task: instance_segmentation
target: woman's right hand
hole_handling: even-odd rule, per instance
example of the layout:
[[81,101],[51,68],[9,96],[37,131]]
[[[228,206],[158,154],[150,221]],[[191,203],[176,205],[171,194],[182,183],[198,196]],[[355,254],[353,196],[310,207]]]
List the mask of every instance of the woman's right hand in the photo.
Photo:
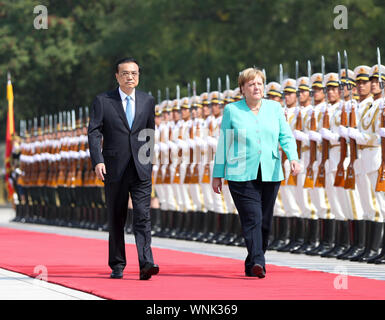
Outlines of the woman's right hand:
[[222,185],[222,178],[213,178],[212,181],[212,187],[214,192],[219,194],[221,193]]

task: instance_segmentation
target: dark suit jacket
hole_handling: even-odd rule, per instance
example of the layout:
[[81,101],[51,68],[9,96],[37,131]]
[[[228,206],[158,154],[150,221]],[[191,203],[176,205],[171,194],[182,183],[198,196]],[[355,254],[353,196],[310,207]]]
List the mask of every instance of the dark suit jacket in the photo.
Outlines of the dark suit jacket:
[[94,100],[91,108],[90,119],[88,130],[88,137],[90,153],[93,169],[99,163],[105,163],[106,168],[105,183],[118,181],[119,182],[132,156],[140,180],[151,179],[154,141],[155,118],[155,101],[153,97],[139,90],[135,89],[135,117],[131,128],[129,127],[123,107],[118,89],[112,91],[100,94]]

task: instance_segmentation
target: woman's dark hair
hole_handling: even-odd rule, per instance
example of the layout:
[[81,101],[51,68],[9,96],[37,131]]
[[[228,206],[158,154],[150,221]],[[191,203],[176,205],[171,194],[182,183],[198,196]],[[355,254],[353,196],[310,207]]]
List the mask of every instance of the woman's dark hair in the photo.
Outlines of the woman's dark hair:
[[131,62],[137,64],[139,69],[139,72],[141,72],[141,68],[137,60],[132,57],[124,57],[126,58],[119,59],[115,64],[115,72],[118,73],[119,73],[119,65],[125,63],[129,63]]

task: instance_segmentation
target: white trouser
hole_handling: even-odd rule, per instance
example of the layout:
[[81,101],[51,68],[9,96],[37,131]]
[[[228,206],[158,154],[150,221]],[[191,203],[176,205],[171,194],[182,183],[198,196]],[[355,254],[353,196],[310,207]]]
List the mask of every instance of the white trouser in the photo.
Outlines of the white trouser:
[[202,211],[202,206],[201,193],[199,184],[188,184],[189,192],[191,196],[191,199],[194,205],[194,211]]
[[374,203],[375,211],[379,213],[377,216],[376,212],[373,216],[368,217],[370,221],[374,221],[383,222],[385,221],[385,194],[382,192],[376,192],[375,190],[377,182],[378,175],[378,171],[374,171],[367,174],[367,176],[370,182],[372,198]]
[[155,190],[159,203],[160,209],[163,210],[167,210],[166,205],[166,201],[164,193],[164,186],[161,184],[155,184],[154,186]]
[[179,188],[180,186],[182,200],[184,207],[184,211],[195,211],[194,204],[192,201],[191,197],[190,197],[188,184],[185,184],[184,181],[186,173],[188,166],[189,165],[182,164],[180,167],[180,181]]
[[[224,213],[226,212],[223,199],[222,198],[222,193],[220,194],[215,193],[212,189],[211,187],[210,189],[211,194],[213,201],[213,211],[219,213]],[[210,187],[211,185],[212,181],[212,177],[214,162],[213,160],[210,164]]]
[[[282,201],[284,216],[289,217],[300,217],[301,211],[299,204],[302,203],[299,198],[303,195],[306,191],[301,188],[301,192],[297,192],[297,186],[287,185],[287,181],[289,177],[290,173],[290,165],[288,159],[284,164],[286,175],[286,185],[280,187],[280,193],[281,199],[277,199],[276,203]],[[298,175],[297,178],[298,180]]]
[[281,186],[278,192],[277,198],[274,207],[273,216],[281,217],[285,217],[285,212],[281,194],[282,194],[282,190],[286,187],[282,186]]
[[351,201],[348,194],[347,190],[342,187],[335,187],[334,183],[336,172],[330,172],[326,173],[325,180],[325,189],[327,197],[328,198],[331,210],[330,219],[334,219],[342,221],[349,219],[349,213],[353,211]]
[[200,187],[202,191],[203,203],[203,211],[205,212],[209,211],[213,211],[213,201],[211,191],[212,188],[210,183],[203,183],[202,181],[204,170],[205,164],[203,163],[199,165],[199,170],[200,176],[199,174]]
[[228,184],[223,183],[222,187],[222,191],[227,210],[225,211],[228,213],[235,213],[236,209],[230,192]]
[[[325,219],[332,218],[332,214],[330,212],[330,207],[327,202],[327,200],[326,193],[324,188],[316,188],[315,185],[316,180],[318,173],[318,171],[320,160],[319,161],[315,161],[313,164],[313,170],[314,174],[313,178],[314,182],[314,187],[312,188],[308,188],[309,193],[311,201],[314,206],[316,210],[316,214],[318,218]],[[317,152],[317,159],[321,159],[322,156],[320,152]]]

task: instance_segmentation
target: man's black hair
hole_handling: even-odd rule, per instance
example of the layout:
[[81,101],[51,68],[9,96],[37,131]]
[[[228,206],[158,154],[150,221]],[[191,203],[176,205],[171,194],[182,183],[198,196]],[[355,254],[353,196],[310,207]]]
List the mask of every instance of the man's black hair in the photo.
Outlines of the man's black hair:
[[119,65],[125,63],[132,63],[130,62],[137,64],[139,69],[139,72],[141,72],[141,68],[137,60],[132,57],[124,57],[126,58],[119,59],[115,64],[115,72],[118,73],[119,73]]

